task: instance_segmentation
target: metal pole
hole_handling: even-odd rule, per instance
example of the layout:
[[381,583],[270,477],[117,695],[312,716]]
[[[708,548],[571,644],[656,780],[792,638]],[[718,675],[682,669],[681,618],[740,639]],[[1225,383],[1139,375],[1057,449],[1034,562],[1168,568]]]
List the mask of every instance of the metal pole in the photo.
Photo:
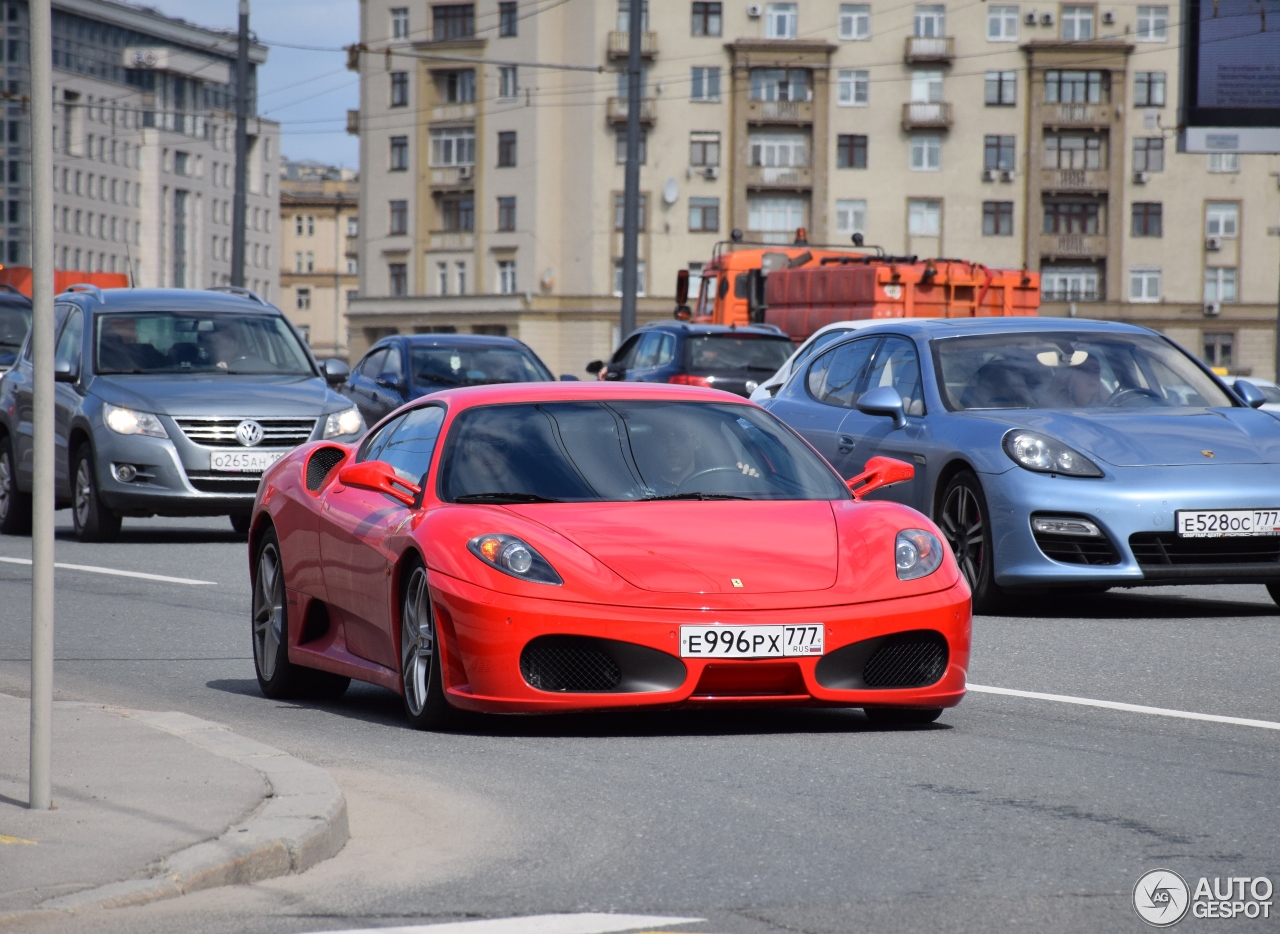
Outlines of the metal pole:
[[338,191],[335,209],[335,267],[334,271],[335,303],[333,318],[334,322],[334,341],[333,356],[338,356],[340,343],[340,332],[342,287],[342,265],[345,258],[342,246],[342,235],[341,226],[344,197],[342,193]]
[[245,286],[246,232],[247,205],[246,200],[248,165],[248,145],[247,128],[249,88],[249,0],[239,0],[238,44],[236,70],[235,190],[233,201],[231,279],[232,285],[241,287]]
[[51,0],[29,0],[30,42],[32,190],[31,211],[32,247],[33,487],[32,542],[32,635],[31,654],[29,808],[48,809],[51,805],[51,777],[54,593],[54,480],[55,452],[54,429],[54,285],[52,177],[53,100],[51,14]]
[[623,232],[623,258],[620,333],[623,340],[636,328],[636,315],[638,276],[638,241],[640,166],[641,55],[643,17],[645,0],[630,0],[629,22],[628,97]]

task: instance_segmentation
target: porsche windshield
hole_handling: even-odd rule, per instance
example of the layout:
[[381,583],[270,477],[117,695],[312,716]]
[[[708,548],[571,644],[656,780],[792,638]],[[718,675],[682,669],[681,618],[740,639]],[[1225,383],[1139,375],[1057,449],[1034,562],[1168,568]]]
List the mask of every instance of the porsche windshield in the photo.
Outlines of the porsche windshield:
[[950,410],[1175,407],[1231,407],[1229,396],[1184,353],[1160,337],[1125,333],[1024,332],[967,336],[933,341],[941,392]]
[[181,374],[186,373],[276,375],[314,375],[308,356],[281,315],[172,313],[162,312],[99,315],[96,319],[95,349],[98,373]]
[[485,406],[461,412],[451,429],[441,469],[440,494],[445,501],[482,503],[633,501],[667,499],[832,500],[849,498],[849,492],[832,470],[797,437],[762,410],[739,404],[619,400],[614,402],[576,401]]

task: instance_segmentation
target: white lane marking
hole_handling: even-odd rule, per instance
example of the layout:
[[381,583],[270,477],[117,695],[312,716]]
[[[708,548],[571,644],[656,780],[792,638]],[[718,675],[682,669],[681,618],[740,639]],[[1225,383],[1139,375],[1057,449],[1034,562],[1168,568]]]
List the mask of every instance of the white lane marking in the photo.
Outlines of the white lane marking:
[[371,928],[324,932],[322,934],[608,934],[699,922],[705,919],[598,913],[577,913],[491,919],[386,928]]
[[1153,715],[1275,730],[1280,730],[1280,722],[1217,715],[1071,696],[1011,689],[968,683],[967,689],[975,692],[1018,697]]
[[[107,575],[125,577],[162,582],[196,586],[211,585],[217,585],[218,582],[161,575],[95,566],[90,566],[55,562],[55,568]],[[0,557],[0,562],[29,566],[33,563],[31,559]]]

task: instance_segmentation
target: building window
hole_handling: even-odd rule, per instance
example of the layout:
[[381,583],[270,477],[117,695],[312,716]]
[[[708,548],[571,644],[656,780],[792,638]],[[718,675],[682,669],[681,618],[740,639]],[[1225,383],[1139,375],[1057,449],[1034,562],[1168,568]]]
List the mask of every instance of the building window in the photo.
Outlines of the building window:
[[408,200],[391,200],[389,207],[389,235],[402,235],[407,234],[408,220]]
[[868,40],[870,36],[870,4],[841,4],[838,23],[838,35],[841,40],[850,41]]
[[773,39],[795,39],[797,34],[797,3],[768,3],[765,10],[766,24],[766,38]]
[[1044,203],[1044,217],[1043,232],[1054,234],[1075,234],[1094,235],[1099,232],[1100,218],[1100,205],[1096,202],[1055,202]]
[[395,297],[402,297],[407,295],[407,265],[404,263],[389,263],[388,268],[389,282],[391,295]]
[[770,197],[756,197],[748,196],[748,229],[762,234],[762,240],[773,243],[791,243],[797,228],[805,226],[805,214],[806,198],[794,196]]
[[1135,76],[1134,105],[1140,107],[1164,107],[1166,102],[1166,72],[1136,72]]
[[498,94],[499,98],[510,99],[517,97],[519,89],[518,82],[518,66],[502,66],[498,68],[499,80]]
[[863,169],[867,168],[868,150],[868,139],[867,135],[841,134],[837,136],[837,168],[846,168]]
[[472,195],[446,195],[441,198],[441,215],[442,229],[447,232],[470,232],[474,230],[474,199]]
[[720,68],[696,66],[691,68],[691,100],[706,102],[718,102],[720,98]]
[[1205,232],[1206,236],[1229,238],[1234,238],[1238,237],[1239,213],[1239,204],[1234,202],[1209,202],[1206,207],[1206,215]]
[[1160,137],[1153,137],[1149,138],[1134,138],[1133,167],[1134,171],[1157,172],[1163,171],[1164,165],[1164,139]]
[[442,41],[474,37],[475,31],[474,4],[452,4],[432,6],[432,21],[433,25],[432,36],[434,41]]
[[1136,40],[1142,42],[1167,42],[1168,6],[1139,6],[1137,14]]
[[997,201],[984,201],[983,206],[983,236],[1013,236],[1013,202]]
[[[614,197],[614,231],[624,231],[625,207],[625,193],[616,193]],[[637,229],[642,232],[647,229],[647,197],[645,193],[640,192]]]
[[[630,0],[618,0],[617,13],[617,32],[629,32],[631,7]],[[648,21],[649,5],[648,0],[643,0],[641,8],[641,31],[649,31]]]
[[1109,101],[1109,73],[1102,71],[1066,71],[1050,70],[1045,72],[1045,102],[1050,103],[1101,103]]
[[518,33],[518,3],[505,0],[499,3],[499,37],[516,37]]
[[1043,167],[1051,169],[1084,169],[1093,170],[1105,168],[1106,160],[1106,152],[1103,139],[1100,134],[1091,133],[1087,134],[1046,134],[1044,144]]
[[311,290],[308,288],[297,288],[295,294],[296,300],[295,304],[297,310],[301,311],[310,310],[311,306]]
[[[627,160],[627,134],[625,129],[619,129],[616,134],[615,158],[617,164],[624,165]],[[644,165],[647,160],[647,131],[642,128],[639,137],[639,164]]]
[[348,216],[346,220],[346,237],[354,237],[358,236],[359,225],[357,216]]
[[1135,202],[1132,206],[1131,235],[1135,237],[1162,237],[1162,203],[1156,202]]
[[1208,171],[1212,173],[1239,173],[1239,153],[1229,152],[1217,152],[1208,154]]
[[[315,266],[314,251],[308,251],[305,253],[304,272],[309,273],[315,273]],[[269,265],[269,254],[268,255],[268,259],[264,260],[263,265]]]
[[836,233],[848,236],[854,233],[866,233],[866,201],[859,199],[837,200],[835,206]]
[[984,137],[984,168],[989,169],[1007,171],[1013,171],[1015,166],[1015,136],[997,136],[989,135]]
[[1093,38],[1093,26],[1094,6],[1063,6],[1061,10],[1061,38],[1065,40],[1088,40]]
[[914,36],[922,38],[942,37],[946,35],[945,28],[945,5],[919,5],[915,6],[914,23]]
[[486,335],[503,337],[508,336],[508,326],[501,324],[481,324],[471,326],[471,333],[478,335]]
[[449,294],[449,267],[447,262],[436,262],[437,294],[443,296]]
[[722,2],[692,2],[692,14],[691,35],[696,36],[719,37],[722,33]]
[[916,103],[939,103],[943,101],[943,75],[942,71],[926,70],[914,70],[911,76],[911,102]]
[[690,197],[689,202],[689,231],[694,232],[716,232],[719,228],[719,198],[708,198]]
[[456,261],[455,266],[458,295],[466,294],[467,290],[467,263],[464,261]]
[[408,136],[397,136],[390,139],[390,163],[389,167],[391,171],[404,171],[408,169]]
[[435,129],[431,130],[431,166],[450,166],[475,165],[475,132],[473,127]]
[[1224,302],[1234,302],[1237,297],[1237,270],[1232,267],[1210,267],[1205,270],[1204,298],[1205,303]]
[[[614,261],[614,272],[613,295],[620,297],[623,293],[622,281],[623,277],[623,261],[619,259]],[[640,259],[637,263],[637,277],[636,296],[643,297],[646,293],[646,263]]]
[[303,236],[304,228],[304,219],[302,215],[295,215],[294,217],[295,235],[300,237]]
[[407,106],[409,102],[409,76],[407,72],[392,72],[391,77],[390,92],[390,106],[395,107]]
[[1161,294],[1161,271],[1159,267],[1131,267],[1129,273],[1129,301],[1134,302],[1156,302],[1160,300]]
[[515,294],[517,285],[516,280],[516,263],[514,259],[496,261],[498,277],[497,287],[499,294]]
[[510,232],[516,230],[516,196],[505,196],[497,198],[497,230],[501,232]]
[[985,105],[990,106],[1016,106],[1016,83],[1017,73],[1013,71],[987,71],[985,75]]
[[866,106],[869,101],[869,70],[840,70],[838,74],[838,94],[837,103],[841,106]]
[[809,69],[765,68],[751,68],[750,73],[750,99],[762,101],[808,101],[811,95],[809,86],[810,74]]
[[1096,301],[1100,299],[1099,284],[1099,272],[1097,267],[1042,267],[1041,278],[1042,298],[1051,301]]
[[910,170],[915,171],[938,171],[941,167],[941,137],[935,134],[917,134],[910,137]]
[[696,167],[709,167],[720,166],[720,132],[712,132],[696,131],[691,133],[690,140],[690,165]]
[[390,9],[391,25],[391,34],[393,39],[407,39],[409,36],[409,13],[408,8],[399,7]]
[[517,133],[513,131],[500,131],[498,135],[498,146],[497,167],[515,167],[517,163]]
[[799,167],[808,166],[807,148],[807,139],[805,135],[785,132],[759,132],[751,134],[749,141],[750,147],[750,165],[761,167]]
[[446,103],[455,104],[476,102],[476,76],[474,70],[462,70],[442,72],[438,74],[436,79],[439,85],[441,95]]
[[1203,352],[1202,360],[1211,367],[1230,367],[1234,365],[1234,333],[1204,333],[1202,338]]
[[1018,30],[1019,10],[1018,6],[988,6],[987,13],[987,40],[995,42],[1013,42],[1018,40]]
[[934,200],[921,200],[913,199],[908,202],[908,233],[912,236],[923,236],[936,237],[941,235],[941,202]]

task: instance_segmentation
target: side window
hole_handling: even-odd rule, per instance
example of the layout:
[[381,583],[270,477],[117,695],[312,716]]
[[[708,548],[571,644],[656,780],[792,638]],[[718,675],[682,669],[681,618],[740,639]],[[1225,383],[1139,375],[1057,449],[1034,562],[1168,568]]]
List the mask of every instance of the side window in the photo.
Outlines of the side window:
[[656,366],[664,366],[670,363],[674,357],[675,339],[674,335],[667,333],[663,333],[662,340],[654,364]]
[[363,361],[357,367],[357,371],[360,375],[370,379],[374,379],[380,374],[383,362],[387,353],[386,349],[382,348],[374,351],[365,357]]
[[632,335],[618,350],[614,355],[611,362],[619,365],[624,368],[629,368],[633,366],[639,344],[641,339],[641,335]]
[[436,404],[413,410],[400,419],[394,431],[380,450],[380,459],[391,465],[402,479],[418,484],[428,471],[444,418],[445,410]]
[[795,362],[791,371],[796,372],[819,351],[834,341],[849,337],[850,331],[843,329],[834,329],[820,335],[805,349]]
[[856,404],[878,338],[866,338],[840,345],[818,357],[810,367],[807,377],[807,383],[810,394],[817,400],[826,404],[850,408]]
[[646,333],[643,337],[636,352],[634,362],[630,365],[637,368],[645,368],[655,366],[663,335],[657,331]]
[[868,390],[883,386],[892,386],[903,399],[905,414],[915,416],[924,415],[920,367],[916,348],[911,341],[898,337],[890,337],[885,339],[876,352],[864,390]]
[[[71,310],[79,310],[72,306],[63,304],[55,305],[55,334],[68,314]],[[31,362],[32,356],[31,335],[28,333],[25,343],[25,347],[22,358],[24,362]]]
[[403,378],[402,352],[398,347],[393,346],[387,350],[377,376],[382,382],[399,383]]
[[80,371],[80,367],[83,338],[83,313],[77,308],[70,313],[59,337],[55,353],[55,367],[59,364],[64,363],[68,364],[72,373],[78,375]]
[[380,460],[383,450],[394,432],[408,415],[402,415],[385,424],[374,434],[367,438],[356,458],[357,462]]

